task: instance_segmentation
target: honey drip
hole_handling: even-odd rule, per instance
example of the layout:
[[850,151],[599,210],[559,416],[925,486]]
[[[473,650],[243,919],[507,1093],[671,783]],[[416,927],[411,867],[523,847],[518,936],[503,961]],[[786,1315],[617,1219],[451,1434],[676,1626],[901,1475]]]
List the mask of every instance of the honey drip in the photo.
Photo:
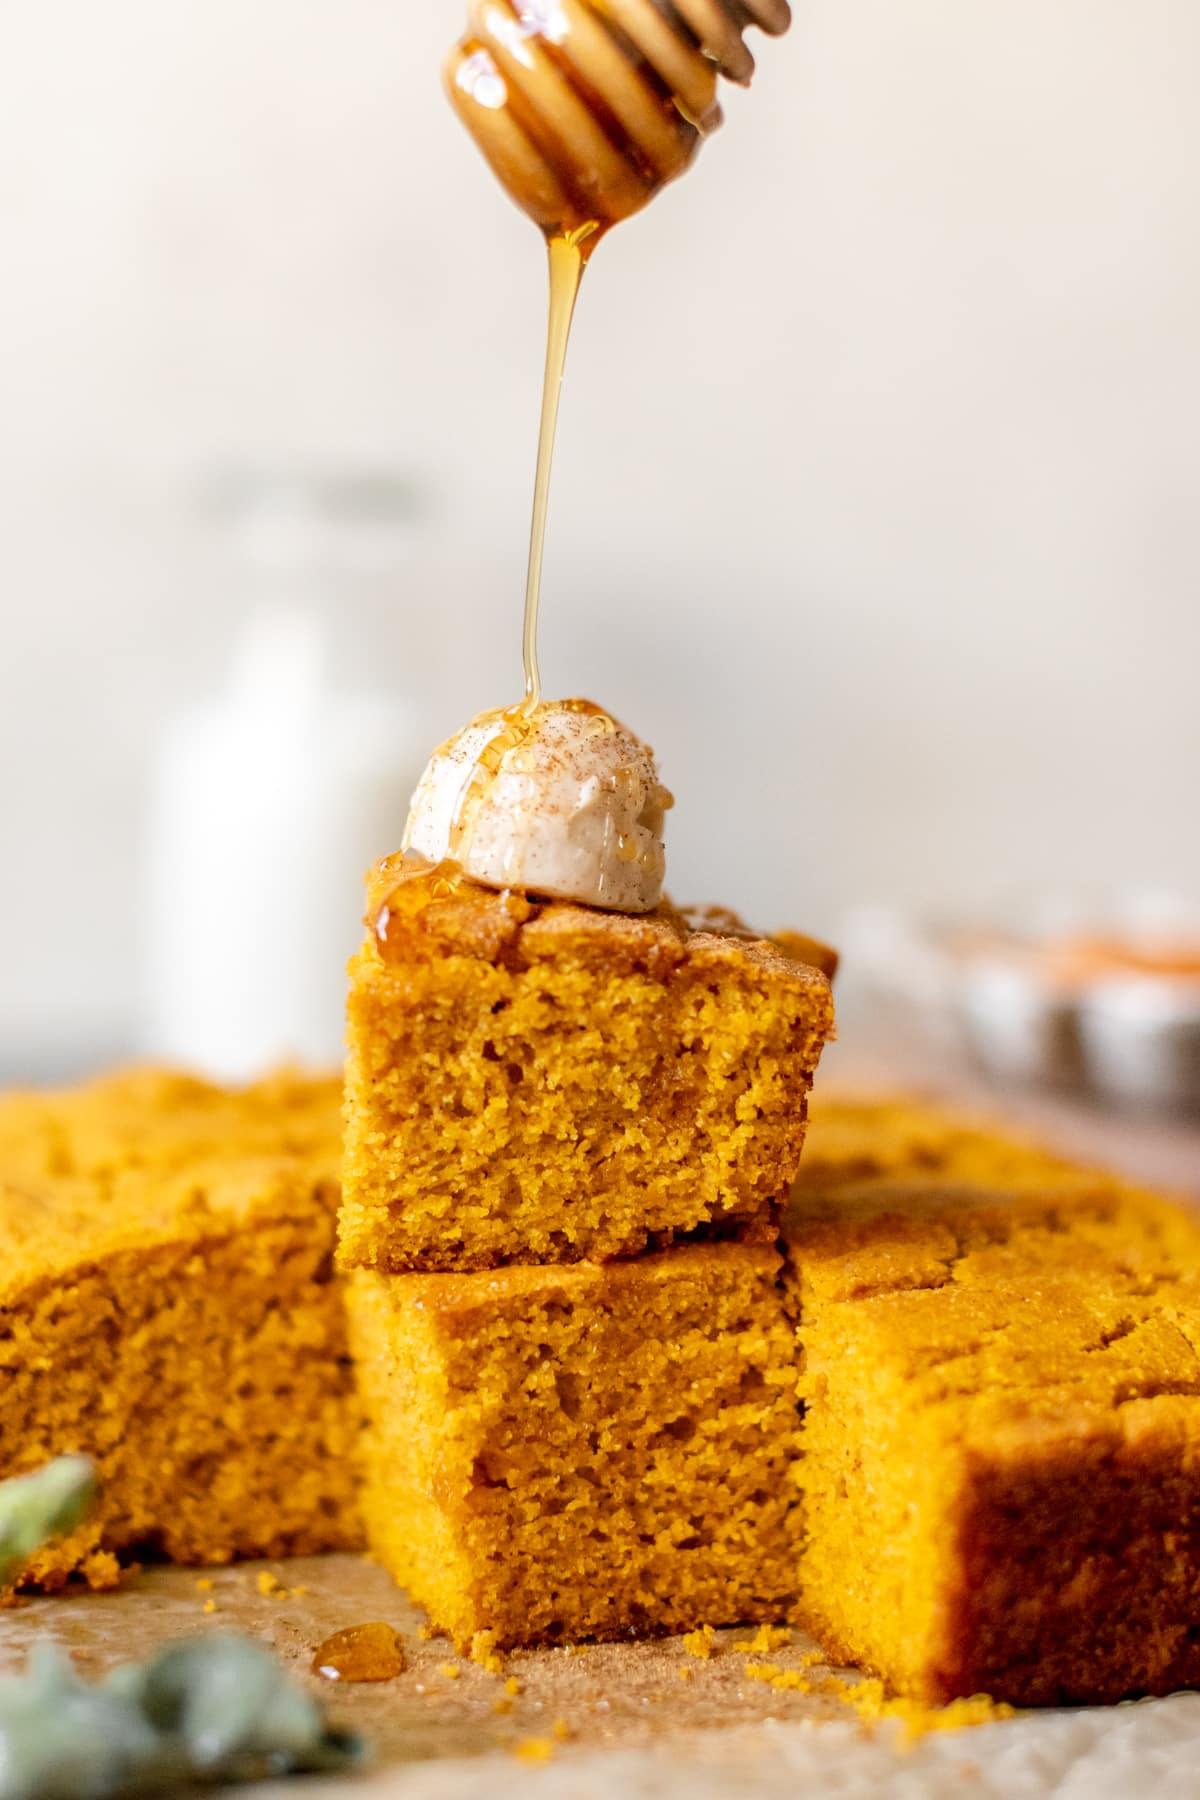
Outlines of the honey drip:
[[593,243],[598,239],[599,225],[590,221],[574,232],[548,239],[550,288],[549,322],[527,577],[522,645],[525,683],[523,710],[528,715],[541,703],[541,683],[538,656],[538,628],[547,518],[560,399],[570,332],[583,272]]
[[372,1682],[392,1679],[404,1671],[406,1662],[400,1638],[391,1626],[381,1622],[370,1622],[337,1631],[324,1641],[314,1653],[311,1665],[313,1672],[331,1681]]
[[[458,863],[468,842],[479,810],[507,757],[520,747],[532,729],[532,708],[526,703],[494,713],[495,730],[482,747],[460,792],[450,826],[448,840],[449,861]],[[536,607],[535,603],[533,626],[536,631]]]

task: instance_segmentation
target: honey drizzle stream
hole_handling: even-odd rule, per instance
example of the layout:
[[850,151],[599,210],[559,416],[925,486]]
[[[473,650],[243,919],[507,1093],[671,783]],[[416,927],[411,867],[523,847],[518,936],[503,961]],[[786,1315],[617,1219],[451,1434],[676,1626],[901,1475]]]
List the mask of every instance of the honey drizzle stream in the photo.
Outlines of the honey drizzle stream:
[[525,693],[522,710],[528,716],[541,702],[541,683],[538,656],[538,629],[547,518],[561,390],[571,327],[583,272],[599,234],[599,224],[589,223],[573,231],[548,237],[550,288],[549,323],[530,542],[523,631]]

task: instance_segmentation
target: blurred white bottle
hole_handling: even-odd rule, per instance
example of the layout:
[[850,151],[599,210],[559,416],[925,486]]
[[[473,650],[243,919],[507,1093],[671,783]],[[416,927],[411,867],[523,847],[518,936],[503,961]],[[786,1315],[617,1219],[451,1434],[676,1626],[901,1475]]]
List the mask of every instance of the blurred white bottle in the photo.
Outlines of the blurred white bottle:
[[[427,749],[419,711],[390,696],[334,682],[334,635],[355,630],[353,610],[314,604],[310,584],[286,580],[252,610],[237,644],[226,690],[178,715],[165,734],[155,761],[147,836],[145,945],[147,1053],[229,1081],[244,1080],[285,1059],[330,1066],[341,1059],[346,961],[361,934],[362,876],[371,861],[397,847]],[[285,534],[275,540],[275,559],[292,569],[313,547]]]

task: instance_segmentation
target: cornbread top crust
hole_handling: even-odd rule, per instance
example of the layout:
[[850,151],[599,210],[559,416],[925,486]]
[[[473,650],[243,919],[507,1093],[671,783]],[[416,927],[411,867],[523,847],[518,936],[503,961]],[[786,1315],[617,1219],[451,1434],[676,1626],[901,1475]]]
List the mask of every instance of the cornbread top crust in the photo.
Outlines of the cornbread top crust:
[[985,1437],[1001,1418],[1033,1437],[1081,1409],[1114,1409],[1139,1399],[1200,1394],[1200,1223],[1187,1206],[937,1109],[827,1101],[813,1111],[809,1158],[784,1215],[784,1234],[800,1285],[802,1314],[822,1327],[840,1310],[862,1366],[895,1381],[906,1408],[950,1406]]
[[119,1251],[227,1236],[255,1223],[333,1217],[338,1191],[340,1084],[334,1079],[281,1074],[232,1093],[176,1071],[145,1068],[113,1074],[68,1091],[13,1093],[0,1098],[0,1304],[9,1304],[33,1284],[47,1282]]
[[[509,1317],[526,1320],[532,1307],[558,1306],[606,1311],[634,1302],[655,1309],[651,1296],[661,1290],[668,1306],[687,1293],[689,1285],[765,1278],[773,1283],[782,1265],[778,1250],[771,1243],[698,1242],[633,1259],[609,1262],[529,1265],[511,1264],[493,1270],[457,1273],[407,1274],[392,1291],[392,1306],[412,1308],[426,1316],[429,1328],[450,1341],[492,1330]],[[389,1279],[365,1272],[351,1272],[349,1279],[367,1285]]]
[[810,1135],[796,1185],[798,1202],[805,1192],[836,1186],[840,1189],[857,1181],[976,1181],[997,1190],[1010,1181],[1019,1186],[1054,1181],[1069,1185],[1111,1183],[1109,1176],[1057,1154],[1038,1141],[997,1126],[993,1120],[901,1096],[871,1097],[825,1089],[813,1100]]
[[[820,988],[836,967],[836,954],[815,940],[790,932],[775,940],[756,936],[733,913],[721,908],[680,909],[665,901],[651,914],[633,916],[486,887],[396,853],[375,866],[368,876],[366,922],[384,960],[393,964],[434,961],[447,955],[467,955],[517,968],[566,953],[596,972],[644,972],[666,983],[684,962],[752,966],[802,986]],[[813,962],[799,961],[800,946],[813,953]]]

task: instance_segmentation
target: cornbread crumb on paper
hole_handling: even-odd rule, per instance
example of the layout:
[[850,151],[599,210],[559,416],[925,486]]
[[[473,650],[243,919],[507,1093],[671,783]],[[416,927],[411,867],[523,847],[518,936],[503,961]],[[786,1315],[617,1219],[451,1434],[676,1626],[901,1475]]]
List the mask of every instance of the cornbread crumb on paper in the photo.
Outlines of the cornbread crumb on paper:
[[470,1641],[469,1652],[470,1659],[488,1672],[497,1675],[503,1674],[505,1665],[502,1657],[496,1647],[496,1634],[488,1629],[474,1632]]
[[549,1737],[532,1737],[518,1740],[512,1747],[512,1754],[521,1761],[534,1764],[548,1762],[554,1757],[556,1746],[554,1740]]

